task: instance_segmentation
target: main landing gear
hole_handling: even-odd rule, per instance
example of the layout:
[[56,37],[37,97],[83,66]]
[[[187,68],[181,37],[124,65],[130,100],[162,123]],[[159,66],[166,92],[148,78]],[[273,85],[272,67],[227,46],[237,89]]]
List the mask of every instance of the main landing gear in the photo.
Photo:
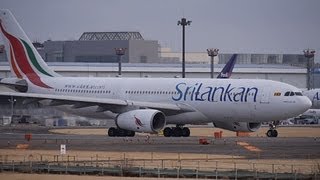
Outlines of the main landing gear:
[[176,127],[166,127],[163,131],[164,136],[167,137],[189,137],[190,135],[190,129],[186,127],[182,127],[181,125],[177,125]]
[[269,124],[270,129],[267,131],[266,135],[269,137],[277,137],[278,136],[278,132],[277,132],[276,128],[279,123],[279,121],[273,121],[273,122]]
[[111,137],[133,137],[135,136],[135,132],[133,131],[123,129],[111,127],[111,128],[108,129],[108,136]]

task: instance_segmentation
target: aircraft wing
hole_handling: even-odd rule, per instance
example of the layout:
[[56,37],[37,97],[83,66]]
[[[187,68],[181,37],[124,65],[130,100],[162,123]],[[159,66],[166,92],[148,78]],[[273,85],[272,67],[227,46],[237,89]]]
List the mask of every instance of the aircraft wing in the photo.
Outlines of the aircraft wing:
[[171,115],[178,114],[186,112],[191,112],[196,111],[188,105],[182,104],[167,103],[157,102],[151,102],[137,101],[117,99],[102,98],[88,97],[84,97],[65,95],[40,94],[34,93],[7,92],[0,92],[0,96],[10,96],[23,99],[23,103],[26,104],[34,102],[40,102],[45,100],[49,101],[47,105],[52,106],[69,105],[73,108],[81,108],[93,106],[97,106],[96,112],[111,111],[115,113],[120,113],[135,109],[156,109],[163,112],[167,115]]

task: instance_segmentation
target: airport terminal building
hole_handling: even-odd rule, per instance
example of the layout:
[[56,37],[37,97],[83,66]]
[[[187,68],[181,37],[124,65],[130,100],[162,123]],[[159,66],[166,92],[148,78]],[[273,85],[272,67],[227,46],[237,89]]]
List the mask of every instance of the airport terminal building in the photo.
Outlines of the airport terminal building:
[[115,53],[115,48],[125,48],[126,52],[122,58],[122,62],[127,63],[155,63],[159,62],[158,47],[158,42],[153,40],[144,40],[142,36],[139,32],[84,32],[78,40],[74,41],[45,41],[42,47],[37,48],[43,58],[48,62],[82,62],[105,63],[111,63],[118,62],[117,56]]

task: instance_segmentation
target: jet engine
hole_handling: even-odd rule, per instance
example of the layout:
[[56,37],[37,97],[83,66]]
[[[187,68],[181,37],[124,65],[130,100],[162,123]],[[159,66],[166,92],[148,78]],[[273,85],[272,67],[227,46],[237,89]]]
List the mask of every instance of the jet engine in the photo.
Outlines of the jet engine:
[[137,132],[156,133],[158,133],[164,127],[166,123],[165,119],[165,115],[161,112],[157,110],[149,109],[142,109],[138,110],[134,110],[123,113],[118,115],[115,122],[118,127],[122,129],[129,130]]
[[243,122],[214,122],[214,126],[220,128],[232,131],[250,132],[254,132],[258,130],[261,126],[261,123]]

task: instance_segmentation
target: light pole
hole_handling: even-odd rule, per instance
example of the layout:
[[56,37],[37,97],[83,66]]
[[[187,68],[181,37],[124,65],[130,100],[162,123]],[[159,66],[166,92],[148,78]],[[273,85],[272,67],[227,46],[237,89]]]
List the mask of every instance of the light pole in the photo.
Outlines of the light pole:
[[126,48],[115,48],[116,54],[118,57],[118,75],[121,76],[122,75],[121,64],[121,57],[125,54]]
[[313,69],[314,60],[315,50],[307,49],[303,50],[303,52],[306,59],[307,57],[307,89],[310,90],[311,88],[311,72]]
[[212,49],[207,49],[208,56],[212,57],[211,58],[211,78],[214,78],[214,57],[218,55],[218,53],[219,49],[215,49],[211,48]]
[[13,96],[12,95],[10,99],[7,100],[11,103],[11,122],[14,114],[14,103],[16,102],[16,98],[15,100]]
[[178,26],[181,25],[182,27],[182,78],[185,78],[185,26],[190,25],[191,25],[191,22],[193,21],[187,21],[186,18],[181,18],[181,20],[179,20],[177,24]]

